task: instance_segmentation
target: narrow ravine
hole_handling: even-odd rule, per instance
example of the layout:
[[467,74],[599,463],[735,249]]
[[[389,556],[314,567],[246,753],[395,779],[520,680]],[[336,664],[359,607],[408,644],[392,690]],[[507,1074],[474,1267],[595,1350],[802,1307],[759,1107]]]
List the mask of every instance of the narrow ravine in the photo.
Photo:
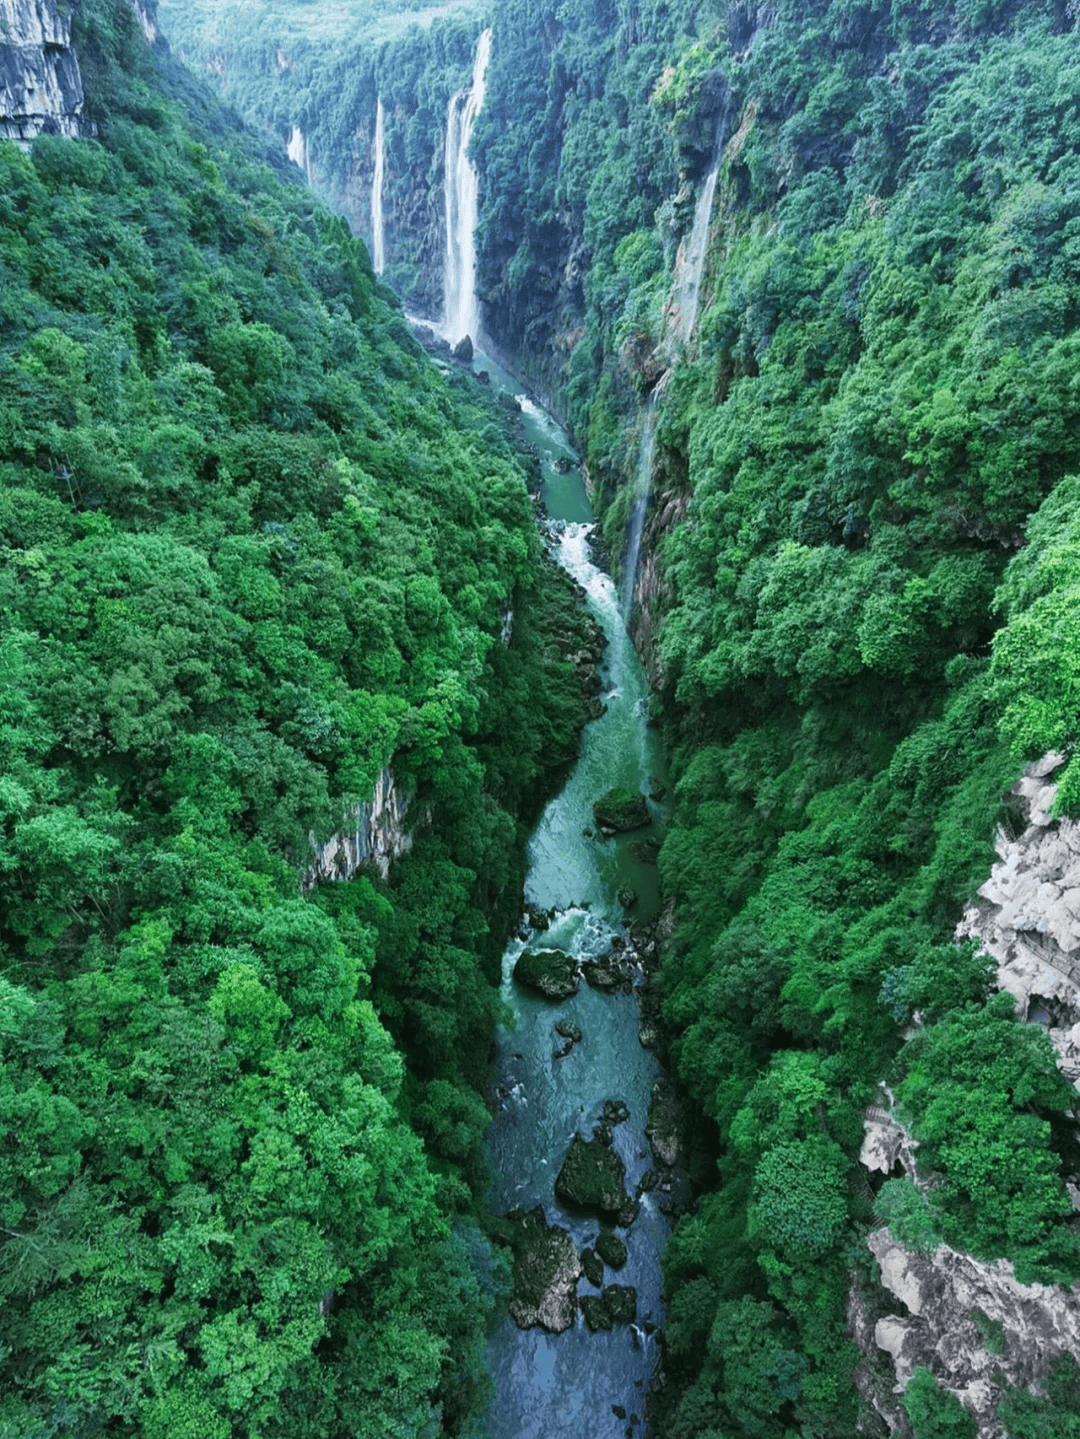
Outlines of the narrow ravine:
[[[656,867],[642,859],[642,846],[659,839],[662,804],[649,798],[649,827],[607,839],[596,836],[592,804],[615,786],[647,795],[663,788],[663,759],[656,735],[646,724],[647,683],[623,624],[615,585],[589,553],[593,521],[577,460],[555,422],[524,400],[526,426],[541,455],[552,553],[584,588],[588,605],[608,640],[603,669],[605,714],[586,728],[577,764],[561,793],[549,803],[530,841],[526,889],[527,923],[504,956],[502,995],[515,1020],[498,1038],[496,1117],[490,1132],[490,1154],[497,1176],[495,1211],[543,1209],[546,1222],[569,1231],[577,1254],[592,1246],[606,1227],[627,1245],[626,1265],[603,1270],[602,1285],[632,1286],[637,1295],[635,1319],[592,1334],[579,1307],[571,1327],[556,1335],[538,1327],[522,1330],[506,1317],[491,1338],[490,1359],[497,1388],[488,1423],[491,1439],[610,1439],[644,1432],[645,1400],[657,1356],[652,1327],[661,1321],[661,1254],[668,1227],[658,1190],[640,1194],[640,1210],[630,1226],[570,1212],[555,1195],[556,1178],[576,1135],[589,1142],[609,1100],[626,1105],[630,1117],[611,1126],[612,1148],[625,1165],[625,1189],[631,1202],[654,1163],[644,1131],[660,1064],[639,1040],[641,1017],[636,989],[645,976],[630,929],[655,917],[658,901]],[[525,949],[558,948],[583,961],[613,954],[633,984],[631,993],[601,993],[582,980],[575,996],[555,1004],[537,996],[513,980],[514,964]],[[514,384],[479,354],[476,367],[489,369],[494,384]],[[602,1292],[583,1275],[576,1284],[579,1298]],[[618,897],[628,886],[638,897],[627,911]],[[559,1021],[581,1039],[572,1043],[554,1028]]]

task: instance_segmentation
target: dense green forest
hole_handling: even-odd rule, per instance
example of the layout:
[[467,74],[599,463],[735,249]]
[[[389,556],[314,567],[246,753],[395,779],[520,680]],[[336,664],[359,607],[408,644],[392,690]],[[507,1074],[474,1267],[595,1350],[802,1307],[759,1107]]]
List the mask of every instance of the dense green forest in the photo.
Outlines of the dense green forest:
[[[4,515],[4,1100],[3,1422],[14,1432],[179,1435],[468,1432],[485,1387],[479,1341],[501,1274],[476,1218],[486,1111],[476,1095],[496,1006],[488,979],[521,885],[512,841],[573,744],[581,697],[556,653],[574,603],[537,559],[520,458],[480,394],[436,381],[343,225],[279,175],[178,65],[150,57],[123,5],[84,0],[77,35],[99,140],[2,148],[0,427]],[[667,1439],[837,1439],[884,1430],[857,1390],[847,1301],[876,1280],[864,1235],[885,1223],[914,1250],[946,1242],[1050,1285],[1080,1279],[1080,1233],[1064,1183],[1080,1173],[1075,1100],[1041,1028],[1018,1023],[984,956],[953,942],[954,925],[992,864],[995,827],[1015,822],[1006,794],[1027,759],[1062,748],[1061,811],[1079,808],[1076,602],[1080,584],[1080,81],[1073,0],[780,0],[768,6],[500,0],[475,152],[482,183],[477,275],[490,332],[571,422],[616,556],[637,482],[641,409],[662,375],[646,546],[660,579],[639,597],[639,625],[672,758],[675,809],[659,863],[674,927],[661,974],[675,1066],[697,1118],[696,1202],[667,1247],[666,1396],[653,1428]],[[266,87],[275,36],[229,51],[231,99],[274,128],[302,122],[340,191],[379,92],[387,98],[401,292],[431,292],[446,98],[466,79],[480,18],[462,15],[387,41],[319,39]],[[390,757],[430,822],[392,876],[298,894],[310,834],[331,835]],[[665,304],[718,133],[724,140],[700,316],[688,346],[673,346]],[[1077,1439],[1080,1373],[1069,1356],[999,1406],[1008,1439]],[[865,1110],[886,1080],[915,1136],[926,1190],[894,1178],[874,1193],[857,1163]],[[968,1414],[920,1368],[902,1401],[916,1439],[973,1432]]]
[[[96,140],[38,137],[28,153],[0,142],[0,668],[0,1295],[0,1431],[7,1439],[100,1434],[179,1438],[473,1433],[487,1391],[480,1343],[505,1274],[480,1225],[487,1052],[497,1011],[497,961],[520,901],[524,831],[557,772],[573,756],[586,705],[569,663],[585,623],[569,583],[541,557],[523,454],[500,408],[470,378],[443,379],[411,338],[393,296],[375,283],[364,247],[162,47],[152,52],[125,0],[84,0],[74,30]],[[396,783],[423,822],[391,876],[300,891],[314,843],[346,828],[391,759]]]

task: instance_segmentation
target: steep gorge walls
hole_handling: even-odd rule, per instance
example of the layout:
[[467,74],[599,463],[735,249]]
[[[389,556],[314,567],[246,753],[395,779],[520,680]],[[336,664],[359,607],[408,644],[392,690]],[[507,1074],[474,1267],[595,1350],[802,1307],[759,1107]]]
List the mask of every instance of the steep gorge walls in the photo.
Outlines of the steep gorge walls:
[[[484,1233],[487,1054],[498,1015],[499,958],[521,899],[524,834],[576,747],[587,700],[569,662],[592,638],[571,584],[543,560],[526,483],[531,465],[496,404],[470,379],[443,380],[418,348],[346,227],[157,43],[123,0],[84,0],[72,29],[96,140],[39,135],[27,152],[0,140],[0,1410],[4,1436],[104,1433],[127,1439],[312,1439],[329,1434],[473,1435],[487,1397],[483,1331],[507,1277]],[[313,852],[347,833],[349,863],[375,842],[377,860],[360,877],[300,889]],[[390,833],[407,797],[412,848]]]

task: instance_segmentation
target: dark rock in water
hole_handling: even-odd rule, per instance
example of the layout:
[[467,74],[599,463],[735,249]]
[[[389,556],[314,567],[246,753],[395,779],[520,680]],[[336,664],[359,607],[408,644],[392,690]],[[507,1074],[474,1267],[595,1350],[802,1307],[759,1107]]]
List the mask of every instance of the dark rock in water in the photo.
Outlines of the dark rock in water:
[[602,1296],[598,1295],[583,1295],[578,1301],[590,1332],[595,1333],[602,1330],[611,1330],[613,1326],[612,1318]]
[[557,456],[553,463],[553,467],[558,474],[569,474],[575,467],[575,462],[570,458],[566,456]]
[[557,1034],[563,1038],[569,1040],[572,1044],[581,1042],[582,1032],[579,1026],[565,1019],[559,1019],[554,1027]]
[[625,1168],[617,1153],[596,1140],[588,1142],[576,1135],[556,1181],[555,1192],[560,1201],[605,1215],[618,1214],[628,1202],[624,1186]]
[[472,340],[469,335],[465,335],[453,348],[452,355],[454,359],[463,363],[469,363],[473,360],[474,349]]
[[626,951],[627,946],[626,941],[621,935],[614,935],[611,939],[611,946],[613,951],[620,952]]
[[544,932],[549,928],[550,920],[549,916],[543,911],[528,909],[525,912],[527,922],[531,928],[537,932]]
[[658,1176],[656,1172],[650,1169],[643,1174],[637,1186],[638,1195],[654,1190],[658,1183]]
[[616,1222],[620,1227],[629,1228],[636,1220],[640,1212],[640,1203],[637,1199],[629,1200],[620,1208],[616,1216]]
[[630,1115],[629,1109],[623,1100],[608,1100],[603,1103],[603,1117],[605,1122],[611,1125],[616,1125],[629,1119]]
[[632,857],[638,862],[650,865],[656,865],[658,861],[660,846],[658,842],[650,840],[641,840],[632,842],[630,849]]
[[614,1323],[631,1323],[636,1319],[637,1292],[633,1286],[609,1285],[603,1289],[603,1300]]
[[668,1168],[674,1166],[679,1160],[684,1148],[682,1134],[684,1121],[682,1107],[669,1080],[660,1080],[653,1088],[646,1131],[646,1135],[657,1163]]
[[644,1049],[653,1050],[659,1046],[662,1038],[660,1030],[653,1024],[645,1022],[639,1030],[639,1042]]
[[613,1231],[601,1231],[594,1248],[602,1261],[613,1269],[621,1269],[627,1261],[628,1253],[625,1243]]
[[594,1126],[593,1133],[595,1139],[602,1144],[606,1146],[611,1146],[613,1139],[612,1129],[610,1125],[606,1123],[601,1123]]
[[650,777],[650,788],[649,792],[650,798],[656,802],[660,802],[665,798],[667,791],[666,786],[657,779]]
[[608,836],[642,827],[649,823],[649,813],[644,795],[622,788],[614,788],[593,804],[594,819],[601,834]]
[[525,951],[516,962],[513,973],[518,983],[537,991],[546,998],[553,1001],[561,1001],[577,993],[579,983],[574,958],[560,950]]
[[482,385],[490,385],[491,381],[489,372],[485,370],[480,370],[476,372],[476,378]]
[[614,1416],[621,1420],[626,1420],[627,1416],[626,1410],[621,1405],[611,1405]]
[[587,1248],[581,1254],[581,1262],[586,1278],[594,1285],[599,1288],[603,1285],[604,1265],[602,1260],[594,1250]]
[[510,1246],[513,1254],[512,1296],[508,1305],[511,1318],[522,1329],[539,1326],[553,1333],[560,1333],[571,1327],[574,1321],[577,1282],[582,1272],[579,1258],[571,1236],[565,1229],[547,1225],[542,1207],[538,1205],[531,1211],[513,1210],[504,1217],[499,1238]]
[[620,887],[618,894],[619,903],[625,908],[629,908],[636,904],[638,899],[637,892],[629,885]]
[[622,989],[627,977],[620,965],[609,956],[596,960],[582,962],[581,973],[590,987],[608,993],[614,993]]

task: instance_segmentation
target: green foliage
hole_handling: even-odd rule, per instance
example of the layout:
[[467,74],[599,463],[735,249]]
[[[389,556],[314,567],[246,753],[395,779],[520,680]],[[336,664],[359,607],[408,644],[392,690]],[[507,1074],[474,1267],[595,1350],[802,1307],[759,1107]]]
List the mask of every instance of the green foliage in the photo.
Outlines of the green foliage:
[[[520,898],[524,827],[575,746],[585,702],[569,662],[588,626],[570,586],[542,563],[518,445],[479,386],[448,386],[415,345],[349,232],[300,186],[284,182],[246,134],[164,50],[152,51],[123,0],[85,0],[74,32],[98,139],[38,138],[28,156],[6,141],[0,147],[0,1066],[0,1431],[220,1437],[471,1433],[488,1395],[481,1357],[486,1320],[506,1279],[474,1223],[485,1184],[483,1066],[497,1005],[496,959]],[[411,857],[388,877],[301,891],[313,845],[349,828],[391,759],[399,788],[427,820]],[[499,640],[508,605],[516,612],[511,642]]]
[[975,1418],[966,1411],[955,1395],[939,1387],[931,1371],[925,1368],[916,1368],[900,1400],[910,1421],[916,1439],[972,1439],[976,1432]]

